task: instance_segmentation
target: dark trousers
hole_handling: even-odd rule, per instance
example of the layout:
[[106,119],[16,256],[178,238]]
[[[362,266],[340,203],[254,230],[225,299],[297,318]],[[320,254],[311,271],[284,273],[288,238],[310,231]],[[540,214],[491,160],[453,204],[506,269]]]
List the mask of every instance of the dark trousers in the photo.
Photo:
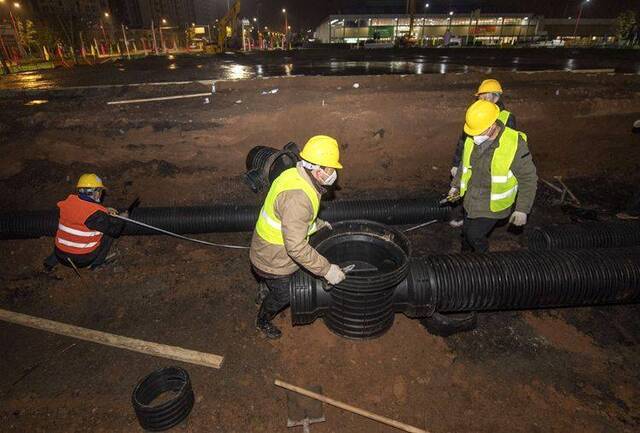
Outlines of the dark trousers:
[[488,236],[495,226],[500,220],[488,218],[474,218],[472,219],[465,216],[462,234],[463,235],[461,252],[487,252],[489,248]]
[[634,216],[640,216],[640,191],[636,192],[627,204],[626,209],[627,207],[627,213]]
[[269,289],[269,293],[264,300],[262,304],[261,310],[269,316],[268,319],[270,320],[278,314],[282,310],[288,306],[290,302],[290,297],[289,286],[292,275],[276,278],[268,278],[260,277],[266,284]]
[[51,268],[55,267],[59,263],[70,267],[69,258],[77,268],[83,268],[89,266],[95,268],[103,264],[113,243],[114,238],[104,235],[102,236],[101,242],[97,249],[87,254],[78,255],[64,252],[55,247],[53,252],[45,260],[44,264]]

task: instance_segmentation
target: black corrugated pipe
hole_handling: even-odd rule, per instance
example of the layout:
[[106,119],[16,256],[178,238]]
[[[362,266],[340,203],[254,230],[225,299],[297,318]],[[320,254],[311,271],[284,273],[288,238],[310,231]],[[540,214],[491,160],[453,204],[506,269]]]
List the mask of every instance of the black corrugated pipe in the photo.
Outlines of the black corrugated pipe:
[[528,235],[528,248],[534,250],[567,249],[602,248],[623,247],[640,245],[640,222],[632,221],[603,223],[589,222],[577,224],[557,224],[539,227],[532,230]]
[[[347,274],[347,279],[335,288],[328,291],[321,281],[302,271],[297,273],[291,284],[292,323],[296,325],[307,324],[321,317],[329,329],[341,336],[358,339],[373,338],[386,332],[392,325],[394,312],[401,312],[411,318],[423,318],[439,313],[546,308],[640,302],[640,248],[614,249],[499,252],[494,253],[437,255],[409,260],[407,277],[403,280],[389,279],[382,284],[360,285],[360,278],[376,279],[385,275],[374,269],[363,274]],[[410,254],[403,237],[390,230],[391,236],[367,235],[366,223],[358,222],[360,226],[345,230],[349,221],[334,225],[335,234],[326,233],[327,239],[318,239],[317,247],[333,262],[343,266],[356,263],[363,269],[384,261],[373,256],[365,245],[385,240],[384,250],[400,270],[404,268],[393,253],[394,249]],[[329,247],[328,239],[333,239],[330,245],[342,243],[344,248]],[[348,256],[338,251],[349,251]]]
[[292,167],[300,160],[299,155],[300,151],[296,143],[290,142],[280,151],[274,148],[263,146],[257,146],[251,149],[247,156],[246,163],[246,167],[247,171],[244,176],[244,180],[253,192],[258,192],[268,187],[275,178],[288,168]]
[[397,309],[412,317],[420,317],[434,311],[443,313],[477,311],[529,309],[640,302],[640,248],[610,249],[500,252],[481,254],[466,254],[436,255],[412,260],[408,278],[396,289],[394,299]]
[[[253,230],[261,206],[255,205],[218,205],[205,207],[174,207],[140,208],[134,209],[130,218],[180,234],[192,234],[218,232],[237,232]],[[421,223],[432,219],[447,220],[449,215],[449,207],[441,207],[435,199],[402,199],[398,200],[348,200],[323,203],[320,213],[321,218],[331,222],[352,219],[363,218],[392,225]],[[58,210],[44,211],[16,212],[0,214],[0,239],[34,238],[54,235],[57,227]],[[158,233],[127,223],[124,234],[131,235],[145,235]]]
[[409,270],[410,244],[402,233],[390,227],[369,221],[347,221],[334,224],[333,229],[320,231],[314,238],[312,242],[317,251],[326,257],[333,263],[338,263],[342,268],[353,267],[347,274],[348,278],[336,286],[331,287],[304,272],[298,272],[292,282],[291,299],[293,324],[310,323],[321,314],[327,327],[335,333],[345,337],[357,339],[371,338],[383,334],[392,326],[394,319],[394,307],[393,302],[394,288],[407,277]]

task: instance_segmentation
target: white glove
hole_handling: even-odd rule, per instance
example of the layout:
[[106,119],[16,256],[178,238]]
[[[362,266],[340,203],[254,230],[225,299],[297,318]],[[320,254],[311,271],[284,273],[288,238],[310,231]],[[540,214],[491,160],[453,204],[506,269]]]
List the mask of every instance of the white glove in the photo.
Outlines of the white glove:
[[456,175],[458,171],[458,167],[456,166],[452,166],[450,170],[451,176],[455,178]]
[[513,224],[515,226],[524,226],[527,222],[527,214],[523,212],[517,211],[514,211],[509,219],[509,223]]
[[114,208],[110,207],[108,209],[107,207],[107,212],[111,215],[118,215],[118,211]]
[[458,188],[455,187],[451,187],[447,195],[448,197],[452,197],[458,195],[459,192]]
[[336,285],[343,281],[346,277],[345,273],[342,270],[338,265],[331,264],[329,270],[324,277],[331,285]]
[[320,224],[320,229],[324,229],[325,228],[329,230],[333,230],[333,228],[331,224],[327,221],[324,221],[323,219],[321,226]]

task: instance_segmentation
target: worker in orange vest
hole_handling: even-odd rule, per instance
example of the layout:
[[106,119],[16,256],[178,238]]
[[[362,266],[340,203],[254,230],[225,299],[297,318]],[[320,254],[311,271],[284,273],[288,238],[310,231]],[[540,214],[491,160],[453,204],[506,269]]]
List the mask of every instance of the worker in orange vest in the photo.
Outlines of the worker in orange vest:
[[[118,237],[124,228],[124,223],[110,216],[119,214],[115,209],[104,207],[101,203],[106,189],[101,179],[95,174],[89,173],[81,175],[76,186],[77,194],[71,194],[64,200],[57,203],[59,210],[59,222],[55,240],[54,252],[44,261],[45,271],[50,272],[59,263],[80,268],[87,267],[94,269],[113,258],[115,254],[108,255],[114,237]],[[121,215],[128,216],[126,211]]]

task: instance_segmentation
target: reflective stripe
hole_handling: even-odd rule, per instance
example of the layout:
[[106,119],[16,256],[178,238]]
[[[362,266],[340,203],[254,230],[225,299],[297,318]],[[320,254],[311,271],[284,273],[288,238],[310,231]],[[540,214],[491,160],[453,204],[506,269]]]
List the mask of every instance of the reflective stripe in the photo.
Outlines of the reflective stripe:
[[511,170],[510,169],[507,176],[492,176],[492,182],[495,183],[505,183],[511,178],[514,176]]
[[461,185],[460,188],[462,189],[466,188],[466,183],[461,181]]
[[491,200],[500,200],[511,196],[516,194],[518,189],[517,185],[511,189],[503,193],[492,193],[491,196]]
[[264,209],[262,209],[261,214],[261,215],[270,226],[278,230],[281,230],[281,224],[276,221],[269,216]]
[[82,243],[78,243],[66,240],[59,237],[55,239],[57,240],[57,242],[63,245],[64,245],[76,248],[85,249],[91,248],[97,245],[98,243],[99,242]]
[[[270,226],[278,230],[281,230],[281,224],[276,221],[269,216],[266,212],[267,211],[262,210],[261,215]],[[314,223],[309,227],[308,233],[312,233],[316,231],[317,227],[316,222],[312,222]]]
[[95,236],[102,235],[102,232],[96,231],[89,231],[87,232],[71,228],[66,226],[62,224],[58,224],[58,229],[64,232],[83,237],[91,237]]
[[463,170],[462,172],[463,174],[468,172],[468,168],[463,166]]

